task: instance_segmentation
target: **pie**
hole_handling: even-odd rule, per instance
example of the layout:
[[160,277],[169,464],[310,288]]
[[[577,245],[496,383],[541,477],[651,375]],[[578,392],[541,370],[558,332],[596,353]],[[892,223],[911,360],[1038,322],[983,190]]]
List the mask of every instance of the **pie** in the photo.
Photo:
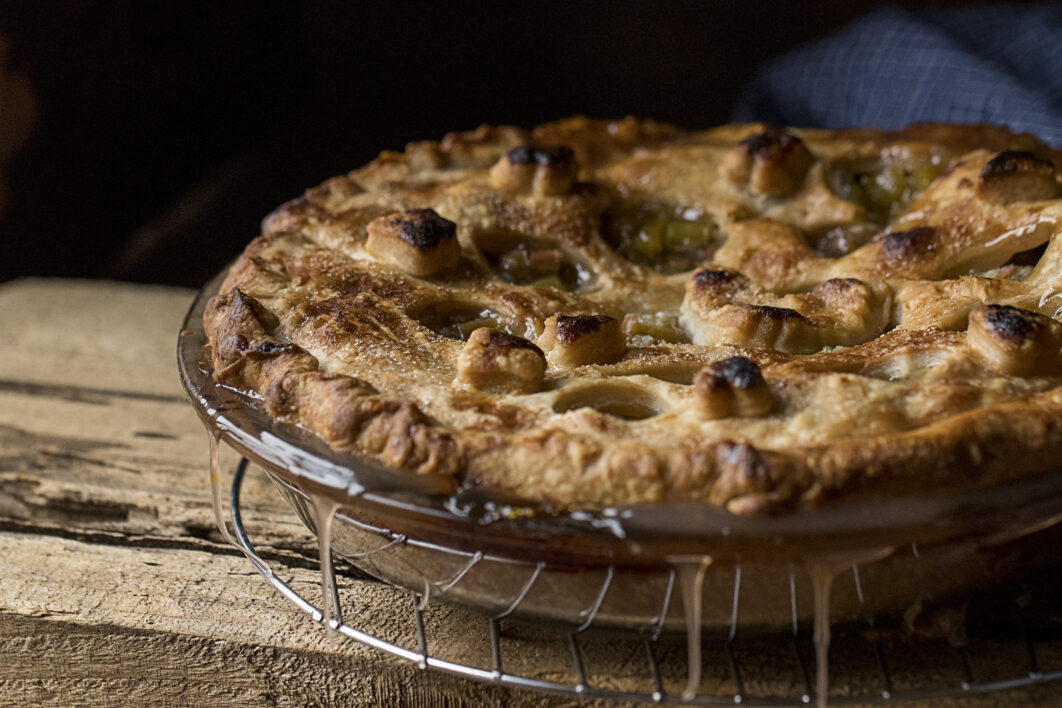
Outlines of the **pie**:
[[746,123],[693,132],[650,121],[572,118],[530,129],[488,126],[383,154],[363,168],[325,182],[266,217],[260,234],[235,262],[204,315],[216,382],[249,392],[270,415],[313,431],[338,451],[371,457],[388,465],[556,505],[586,507],[645,502],[686,502],[716,505],[738,514],[776,513],[857,498],[960,491],[1056,471],[1062,456],[1062,231],[1061,154],[1028,135],[988,126],[921,124],[897,132],[801,130]]

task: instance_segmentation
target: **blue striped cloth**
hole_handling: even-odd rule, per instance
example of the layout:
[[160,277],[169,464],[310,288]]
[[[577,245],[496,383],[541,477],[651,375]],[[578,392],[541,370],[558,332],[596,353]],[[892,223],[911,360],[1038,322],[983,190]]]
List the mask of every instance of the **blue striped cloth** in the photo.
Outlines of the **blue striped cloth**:
[[739,121],[765,121],[782,125],[835,128],[855,126],[892,129],[925,120],[1006,125],[1016,131],[1033,133],[1053,146],[1062,146],[1062,2],[1022,6],[986,6],[913,12],[893,8],[876,11],[824,39],[768,62],[760,69],[737,104],[734,117]]

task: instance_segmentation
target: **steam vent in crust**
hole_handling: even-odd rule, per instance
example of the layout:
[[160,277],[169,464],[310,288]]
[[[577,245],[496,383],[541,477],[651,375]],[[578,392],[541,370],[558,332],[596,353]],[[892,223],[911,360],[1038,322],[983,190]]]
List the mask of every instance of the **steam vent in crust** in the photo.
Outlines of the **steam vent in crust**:
[[859,498],[953,492],[1057,471],[1062,446],[1062,154],[1031,136],[989,126],[918,124],[898,132],[800,130],[751,123],[692,132],[652,121],[573,118],[531,129],[486,126],[382,154],[371,164],[317,186],[269,215],[207,306],[204,319],[216,381],[246,391],[275,418],[311,430],[336,449],[398,468],[572,508],[669,501],[714,505],[739,514],[775,514]]

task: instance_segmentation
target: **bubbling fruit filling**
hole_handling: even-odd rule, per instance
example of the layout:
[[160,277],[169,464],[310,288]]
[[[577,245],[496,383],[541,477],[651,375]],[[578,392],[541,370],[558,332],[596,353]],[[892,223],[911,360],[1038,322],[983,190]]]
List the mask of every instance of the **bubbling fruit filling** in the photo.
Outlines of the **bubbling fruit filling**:
[[943,171],[942,165],[929,162],[917,164],[883,164],[879,161],[863,162],[837,162],[830,172],[831,187],[836,195],[864,207],[867,218],[882,225],[901,212],[917,198]]
[[697,210],[679,208],[669,209],[643,206],[617,209],[606,213],[602,220],[602,235],[617,253],[633,263],[648,267],[665,275],[688,271],[707,261],[721,244],[721,236],[717,225],[709,218]]
[[493,272],[503,281],[516,285],[552,288],[570,292],[580,290],[591,278],[592,272],[561,247],[547,240],[532,238],[517,233],[490,233],[481,235],[475,239],[476,244]]
[[488,257],[488,261],[496,273],[505,281],[514,284],[556,289],[566,291],[575,291],[584,283],[589,280],[590,272],[574,261],[561,249],[548,246],[530,246],[525,243],[521,243],[514,248],[496,257]]

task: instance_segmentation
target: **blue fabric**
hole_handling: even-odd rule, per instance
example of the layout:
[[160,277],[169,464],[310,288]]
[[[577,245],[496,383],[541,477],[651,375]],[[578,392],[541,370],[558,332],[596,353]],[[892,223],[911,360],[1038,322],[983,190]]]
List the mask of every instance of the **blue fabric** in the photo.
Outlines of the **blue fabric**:
[[893,8],[875,11],[825,39],[768,62],[758,72],[737,105],[734,118],[739,121],[765,121],[782,125],[835,128],[858,126],[895,130],[913,122],[928,120],[1005,125],[1018,132],[1031,132],[1053,146],[1062,146],[1062,3],[1021,6],[986,6],[916,12]]

